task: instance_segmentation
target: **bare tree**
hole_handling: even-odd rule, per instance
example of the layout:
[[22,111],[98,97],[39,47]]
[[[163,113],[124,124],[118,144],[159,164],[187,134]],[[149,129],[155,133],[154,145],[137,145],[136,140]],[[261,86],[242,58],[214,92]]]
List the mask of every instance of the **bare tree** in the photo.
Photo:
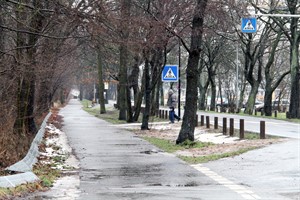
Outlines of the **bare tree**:
[[198,0],[195,8],[192,22],[192,26],[191,43],[189,50],[188,48],[189,55],[188,64],[186,72],[187,73],[186,77],[187,81],[186,95],[186,99],[185,112],[183,118],[183,122],[178,137],[176,141],[177,144],[181,143],[188,139],[194,142],[194,136],[195,122],[197,106],[196,101],[197,103],[197,88],[199,80],[198,61],[199,63],[201,49],[203,29],[204,19],[204,15],[207,4],[207,0]]

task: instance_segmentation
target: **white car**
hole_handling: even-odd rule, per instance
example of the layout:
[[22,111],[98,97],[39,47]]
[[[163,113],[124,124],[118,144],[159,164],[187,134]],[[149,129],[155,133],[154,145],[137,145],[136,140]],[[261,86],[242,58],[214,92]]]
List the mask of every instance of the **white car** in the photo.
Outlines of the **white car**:
[[254,109],[257,111],[261,111],[264,107],[264,103],[262,102],[256,102],[254,106]]

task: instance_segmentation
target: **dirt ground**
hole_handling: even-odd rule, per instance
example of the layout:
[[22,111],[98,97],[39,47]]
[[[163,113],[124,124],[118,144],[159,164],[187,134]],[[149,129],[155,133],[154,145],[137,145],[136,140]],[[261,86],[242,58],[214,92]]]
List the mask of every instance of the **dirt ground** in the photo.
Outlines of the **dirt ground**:
[[[224,136],[221,132],[215,131],[211,129],[207,129],[203,127],[196,127],[195,132],[195,140],[214,143],[216,145],[211,145],[207,147],[201,148],[194,148],[178,151],[176,153],[177,155],[190,156],[196,157],[214,154],[221,154],[229,152],[233,152],[245,149],[254,148],[259,148],[263,147],[286,140],[282,138],[257,139],[247,139],[241,140],[236,137]],[[149,131],[143,131],[136,129],[132,128],[137,135],[141,136],[154,137],[163,139],[167,139],[175,142],[179,133],[180,129],[181,123],[169,124],[163,123],[165,124],[161,124],[151,125]]]

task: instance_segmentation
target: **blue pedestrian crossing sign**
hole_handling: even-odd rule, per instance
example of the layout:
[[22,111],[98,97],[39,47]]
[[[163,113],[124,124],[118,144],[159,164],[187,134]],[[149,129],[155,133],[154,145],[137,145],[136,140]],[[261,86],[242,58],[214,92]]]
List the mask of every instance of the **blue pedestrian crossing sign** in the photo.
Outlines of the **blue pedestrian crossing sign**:
[[165,65],[163,70],[162,73],[162,81],[165,82],[178,82],[178,65]]
[[256,18],[252,17],[254,18],[242,18],[241,27],[241,31],[244,33],[255,33],[257,30],[257,22]]

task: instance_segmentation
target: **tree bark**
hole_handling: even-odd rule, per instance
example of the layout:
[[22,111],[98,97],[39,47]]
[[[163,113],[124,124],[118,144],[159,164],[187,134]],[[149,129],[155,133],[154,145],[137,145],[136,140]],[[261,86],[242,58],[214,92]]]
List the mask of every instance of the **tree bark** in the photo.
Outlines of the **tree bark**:
[[[35,54],[37,50],[36,44],[39,38],[39,36],[35,34],[26,34],[18,32],[16,42],[18,50],[17,51],[17,55],[18,61],[24,60],[25,62],[29,62],[30,64],[26,66],[20,66],[23,71],[19,78],[19,83],[17,107],[17,118],[14,127],[14,132],[19,134],[24,133],[28,133],[35,134],[37,130],[34,117],[35,117],[34,111],[35,107],[36,74],[35,67],[36,63],[35,58]],[[34,31],[39,32],[43,29],[42,23],[44,18],[38,10],[42,8],[42,5],[40,1],[33,1],[33,7],[35,8],[31,14],[30,23],[28,26]],[[25,13],[19,9],[21,8],[16,8],[16,17],[18,21],[17,27],[20,29],[25,28],[25,30],[29,28],[21,22],[26,19]],[[28,51],[22,50],[24,46],[29,46]],[[28,44],[24,43],[28,40]]]
[[177,144],[184,142],[185,140],[189,140],[194,141],[194,132],[196,123],[195,122],[197,107],[197,98],[198,94],[197,89],[199,81],[199,72],[198,65],[200,56],[202,40],[203,28],[204,18],[204,14],[207,4],[207,0],[198,0],[194,13],[192,24],[191,46],[189,52],[188,63],[186,73],[187,82],[186,91],[186,101],[185,110],[183,118],[183,122],[178,137],[176,141]]
[[97,57],[98,73],[98,78],[99,92],[99,96],[100,110],[100,114],[102,114],[106,113],[105,102],[104,92],[103,73],[103,69],[102,54],[100,49],[99,48],[101,47],[97,47]]
[[145,107],[143,115],[142,123],[141,128],[141,130],[149,130],[149,125],[148,125],[150,113],[151,100],[151,96],[150,79],[150,71],[149,62],[147,58],[145,58],[145,65],[144,69],[145,77]]
[[[300,33],[298,25],[299,18],[293,18],[291,19],[290,30],[291,34],[290,43],[290,55],[291,77],[291,91],[290,102],[289,113],[288,117],[291,118],[300,118],[300,76],[299,55],[299,49],[300,37]],[[289,9],[291,14],[296,14],[298,6],[298,0],[293,0],[295,1],[287,1]]]
[[127,80],[127,76],[128,54],[128,50],[127,46],[129,34],[129,20],[130,14],[131,0],[122,0],[121,3],[121,22],[120,26],[121,40],[122,40],[120,46],[120,60],[119,81],[119,99],[118,97],[119,103],[118,101],[119,109],[119,120],[127,120],[127,86],[128,88]]

